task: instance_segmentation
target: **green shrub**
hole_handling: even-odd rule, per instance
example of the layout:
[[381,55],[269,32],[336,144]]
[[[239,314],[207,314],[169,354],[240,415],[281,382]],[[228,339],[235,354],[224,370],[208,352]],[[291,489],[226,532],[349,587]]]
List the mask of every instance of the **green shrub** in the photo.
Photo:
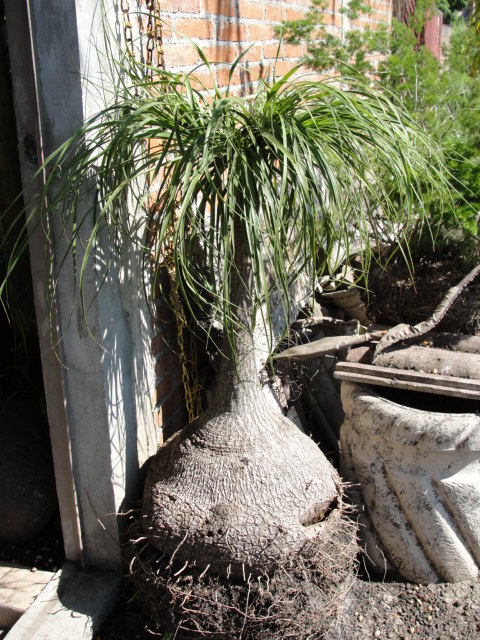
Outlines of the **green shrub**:
[[[446,154],[449,174],[455,201],[454,213],[443,211],[442,202],[433,195],[425,204],[428,209],[432,234],[440,244],[453,241],[468,250],[478,248],[480,205],[480,67],[478,63],[480,48],[480,32],[475,19],[468,23],[459,18],[454,20],[451,40],[441,62],[418,40],[428,15],[437,7],[429,0],[417,0],[415,13],[410,17],[408,25],[394,20],[391,31],[383,27],[377,31],[354,29],[347,33],[343,41],[327,31],[328,17],[320,0],[316,0],[311,10],[303,21],[285,23],[283,27],[285,40],[306,43],[308,52],[304,62],[317,71],[342,68],[347,64],[360,72],[369,75],[391,99],[406,108],[418,123],[435,138]],[[347,9],[350,18],[367,11],[360,1]],[[448,16],[461,7],[463,0],[456,4],[443,2],[442,8]],[[375,69],[372,62],[380,53],[384,60]]]

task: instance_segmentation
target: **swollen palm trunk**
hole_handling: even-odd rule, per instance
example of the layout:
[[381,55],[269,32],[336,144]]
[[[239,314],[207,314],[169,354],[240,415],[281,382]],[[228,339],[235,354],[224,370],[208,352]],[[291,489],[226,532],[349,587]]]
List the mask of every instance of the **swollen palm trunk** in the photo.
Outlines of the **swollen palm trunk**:
[[[261,390],[256,370],[251,332],[244,330],[237,333],[233,347],[237,359],[224,357],[215,400],[206,412],[163,445],[150,466],[144,496],[144,526],[151,543],[180,562],[209,568],[219,574],[245,575],[271,571],[293,555],[309,556],[328,521],[325,517],[341,494],[341,484],[338,475],[314,442],[298,430],[294,424],[271,407]],[[252,268],[243,251],[237,224],[235,264],[232,270],[231,301],[236,309],[236,318],[241,326],[251,327],[253,308],[250,297]],[[224,345],[224,354],[233,353],[229,345]]]

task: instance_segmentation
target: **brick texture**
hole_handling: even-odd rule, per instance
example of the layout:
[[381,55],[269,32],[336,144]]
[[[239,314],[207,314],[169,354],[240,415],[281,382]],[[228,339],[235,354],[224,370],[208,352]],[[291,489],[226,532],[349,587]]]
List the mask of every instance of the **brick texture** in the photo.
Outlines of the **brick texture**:
[[[163,30],[166,67],[172,71],[191,70],[199,61],[190,43],[183,36],[191,37],[203,50],[208,60],[214,63],[214,77],[220,88],[224,87],[228,81],[228,65],[243,51],[253,45],[244,60],[242,66],[232,79],[233,89],[248,93],[259,76],[267,74],[276,60],[278,42],[273,29],[284,20],[304,17],[310,3],[305,0],[289,0],[281,1],[259,0],[171,0],[161,0],[161,16],[165,23]],[[282,47],[279,54],[277,74],[285,73],[296,64],[303,53],[303,47]],[[208,85],[204,71],[199,70],[201,81]]]
[[[273,30],[284,20],[302,19],[311,5],[311,0],[160,0],[161,17],[163,22],[165,57],[167,68],[172,71],[190,70],[200,62],[198,55],[185,37],[190,38],[200,45],[208,60],[214,63],[214,78],[220,87],[224,87],[228,78],[227,65],[247,48],[253,45],[243,62],[242,72],[235,74],[233,81],[237,90],[247,93],[258,78],[260,69],[263,75],[268,74],[277,60],[276,73],[281,76],[299,62],[304,52],[302,46],[282,46],[277,59],[278,41]],[[342,0],[331,0],[326,10],[329,27],[332,33],[339,36],[350,27],[367,26],[374,29],[380,24],[391,24],[392,0],[370,0],[373,14],[352,24],[342,15]],[[198,70],[199,80],[209,88],[210,82],[203,70]]]

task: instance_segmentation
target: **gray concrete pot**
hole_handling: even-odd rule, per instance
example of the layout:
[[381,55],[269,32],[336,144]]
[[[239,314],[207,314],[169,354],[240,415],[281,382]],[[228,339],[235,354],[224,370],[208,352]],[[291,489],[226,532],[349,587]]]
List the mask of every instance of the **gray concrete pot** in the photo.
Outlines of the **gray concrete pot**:
[[346,416],[341,431],[341,473],[346,480],[357,485],[359,497],[365,506],[363,535],[368,553],[378,570],[386,569],[383,554],[393,567],[407,579],[418,582],[458,581],[477,578],[480,563],[480,416],[475,413],[446,413],[416,409],[385,398],[368,386],[343,383],[342,400]]

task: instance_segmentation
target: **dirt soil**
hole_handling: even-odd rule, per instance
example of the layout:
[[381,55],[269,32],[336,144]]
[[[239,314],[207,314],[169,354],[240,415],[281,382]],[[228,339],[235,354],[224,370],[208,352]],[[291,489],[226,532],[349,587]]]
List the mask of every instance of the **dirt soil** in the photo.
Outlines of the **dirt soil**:
[[[365,571],[357,579],[345,600],[340,617],[325,640],[480,640],[480,584],[479,580],[454,584],[441,584],[418,585],[404,581],[400,576],[388,575],[382,579]],[[428,317],[450,287],[456,284],[470,269],[461,256],[450,253],[421,260],[416,264],[414,283],[407,268],[400,259],[386,272],[373,268],[369,284],[369,310],[373,321],[380,324],[394,325],[401,322],[416,323]],[[146,640],[162,636],[149,631],[146,620],[136,605],[128,603],[129,594],[127,585],[120,603],[96,636],[95,640]],[[480,278],[476,279],[454,305],[440,326],[440,330],[480,335]],[[312,628],[312,638],[317,638]],[[224,640],[236,640],[229,637]]]
[[327,640],[364,640],[368,639],[399,640],[478,640],[480,636],[480,585],[478,581],[453,584],[441,584],[417,585],[401,581],[368,582],[364,580],[357,580],[345,604],[342,617],[329,636]]
[[55,572],[61,567],[65,560],[65,555],[63,543],[61,525],[58,512],[52,520],[39,535],[32,540],[24,542],[10,543],[0,542],[0,563],[5,563],[47,571]]
[[[450,251],[439,255],[430,255],[417,260],[412,273],[401,256],[397,256],[392,264],[386,270],[373,266],[370,273],[368,284],[369,294],[364,296],[370,319],[375,323],[391,326],[401,323],[415,324],[429,317],[450,288],[458,283],[470,270],[473,266],[466,263],[462,256]],[[480,275],[464,291],[452,306],[447,315],[442,321],[439,330],[445,331],[480,335]]]
[[[451,584],[414,585],[396,577],[381,581],[364,576],[356,580],[344,604],[340,618],[327,636],[326,640],[476,640],[480,640],[480,583],[476,581]],[[128,604],[128,593],[126,589],[118,606],[99,631],[94,640],[150,640],[163,637],[149,630],[147,622],[139,608],[133,604]],[[194,635],[191,640],[196,640],[200,636]],[[230,636],[224,640],[236,640]],[[316,637],[312,628],[312,639]]]

